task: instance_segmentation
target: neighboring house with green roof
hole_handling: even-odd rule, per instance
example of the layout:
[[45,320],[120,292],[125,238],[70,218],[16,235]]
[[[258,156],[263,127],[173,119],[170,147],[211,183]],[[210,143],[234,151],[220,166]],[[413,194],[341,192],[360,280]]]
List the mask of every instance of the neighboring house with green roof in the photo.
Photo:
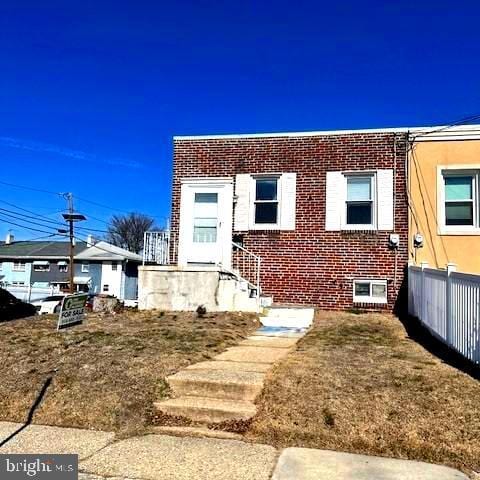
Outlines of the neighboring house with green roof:
[[[69,289],[69,242],[49,241],[14,241],[13,235],[9,234],[5,242],[0,242],[0,284],[6,287],[13,286],[52,287],[60,291]],[[103,293],[113,295],[120,299],[133,300],[137,298],[137,288],[138,266],[142,260],[141,256],[102,241],[93,243],[90,238],[88,242],[78,241],[75,246],[74,275],[74,282],[77,291],[87,291],[91,293]]]

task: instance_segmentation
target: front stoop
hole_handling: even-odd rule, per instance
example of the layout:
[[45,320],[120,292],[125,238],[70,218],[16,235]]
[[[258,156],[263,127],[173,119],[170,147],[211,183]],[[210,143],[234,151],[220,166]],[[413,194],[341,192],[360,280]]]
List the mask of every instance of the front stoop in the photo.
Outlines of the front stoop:
[[206,397],[219,399],[234,400],[253,401],[262,390],[263,384],[264,374],[256,372],[248,372],[221,370],[184,370],[172,376],[167,377],[167,381],[174,392],[176,396],[185,396]]
[[237,345],[230,348],[213,359],[195,364],[166,378],[173,393],[173,398],[155,403],[155,408],[159,413],[173,417],[181,417],[194,422],[208,425],[216,423],[246,421],[252,418],[256,413],[257,409],[254,402],[263,389],[265,376],[275,363],[284,358],[295,346],[304,333],[298,326],[311,323],[313,316],[313,309],[272,309],[267,313],[275,320],[287,318],[296,328],[292,330],[274,327],[267,329],[263,328]]
[[165,414],[177,417],[185,417],[195,422],[199,422],[207,424],[218,423],[229,421],[235,421],[248,420],[256,414],[256,407],[252,402],[193,396],[183,396],[178,398],[174,398],[154,404],[156,408]]

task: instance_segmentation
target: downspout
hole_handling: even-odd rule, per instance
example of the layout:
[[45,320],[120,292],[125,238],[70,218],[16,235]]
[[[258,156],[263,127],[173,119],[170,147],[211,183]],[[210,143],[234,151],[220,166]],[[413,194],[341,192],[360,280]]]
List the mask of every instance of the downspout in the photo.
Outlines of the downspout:
[[[397,153],[396,137],[396,133],[393,133],[393,154],[394,158],[393,167],[393,215],[394,231],[396,231],[396,201],[397,197],[396,192],[396,183],[397,165],[397,161],[396,157]],[[395,299],[398,293],[397,290],[397,274],[398,252],[398,248],[394,248],[394,285]]]

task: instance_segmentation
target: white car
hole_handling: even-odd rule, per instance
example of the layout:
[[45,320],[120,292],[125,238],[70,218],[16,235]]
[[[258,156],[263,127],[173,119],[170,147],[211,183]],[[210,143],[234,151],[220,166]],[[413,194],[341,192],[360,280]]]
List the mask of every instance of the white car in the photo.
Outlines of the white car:
[[60,311],[62,301],[65,295],[58,294],[58,295],[51,296],[31,302],[36,308],[38,315],[48,314],[59,313]]

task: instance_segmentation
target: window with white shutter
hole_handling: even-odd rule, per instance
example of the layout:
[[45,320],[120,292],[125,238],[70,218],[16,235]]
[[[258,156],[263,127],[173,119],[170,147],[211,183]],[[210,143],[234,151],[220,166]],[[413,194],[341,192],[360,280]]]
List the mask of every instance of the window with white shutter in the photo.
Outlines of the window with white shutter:
[[234,229],[238,231],[257,230],[295,230],[296,202],[296,173],[285,173],[283,174],[240,174],[236,176],[235,195]]
[[326,200],[325,227],[326,231],[355,230],[393,230],[394,223],[393,200],[393,169],[372,171],[338,172],[326,172]]

